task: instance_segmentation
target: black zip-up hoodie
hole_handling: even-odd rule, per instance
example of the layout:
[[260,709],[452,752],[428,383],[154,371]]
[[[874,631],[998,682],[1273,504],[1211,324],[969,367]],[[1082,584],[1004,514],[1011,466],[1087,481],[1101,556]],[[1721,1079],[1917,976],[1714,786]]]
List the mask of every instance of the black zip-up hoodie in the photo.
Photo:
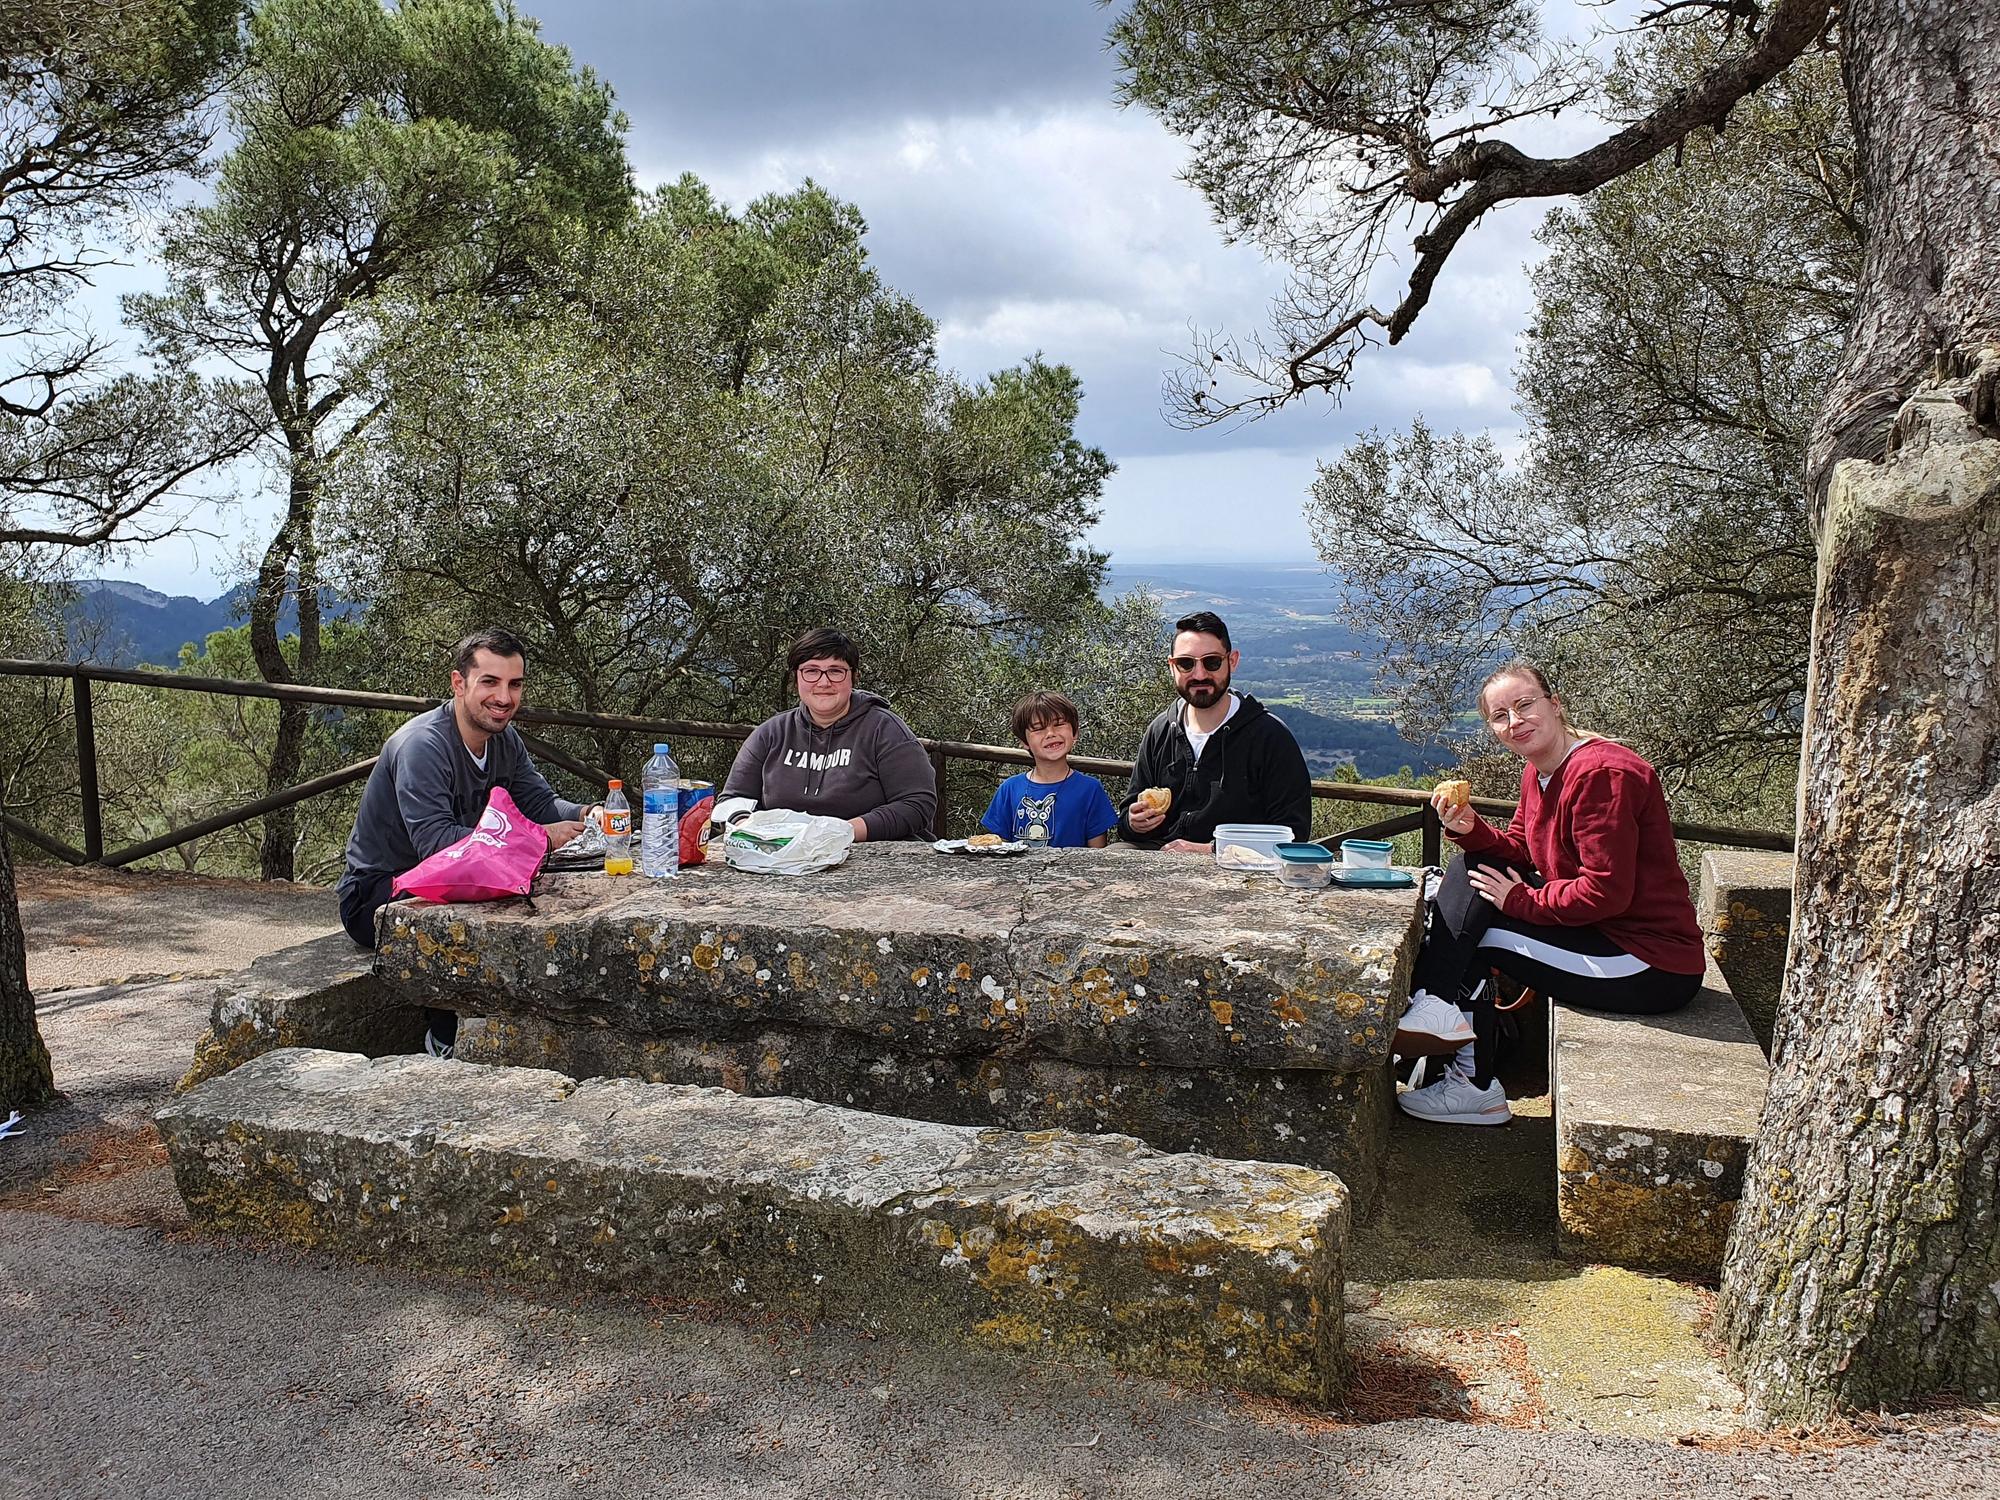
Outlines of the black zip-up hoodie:
[[847,714],[830,726],[819,727],[802,703],[767,720],[751,733],[736,757],[717,801],[746,796],[762,806],[866,821],[869,841],[931,838],[937,786],[930,759],[909,728],[879,695],[856,689]]
[[[1119,838],[1153,849],[1175,838],[1207,843],[1221,823],[1286,824],[1301,841],[1311,835],[1311,781],[1304,757],[1289,729],[1253,697],[1240,694],[1237,709],[1205,745],[1198,764],[1182,720],[1187,706],[1178,701],[1154,718],[1143,737],[1120,815]],[[1165,822],[1149,836],[1132,833],[1129,820],[1132,803],[1141,790],[1164,785],[1174,794]]]

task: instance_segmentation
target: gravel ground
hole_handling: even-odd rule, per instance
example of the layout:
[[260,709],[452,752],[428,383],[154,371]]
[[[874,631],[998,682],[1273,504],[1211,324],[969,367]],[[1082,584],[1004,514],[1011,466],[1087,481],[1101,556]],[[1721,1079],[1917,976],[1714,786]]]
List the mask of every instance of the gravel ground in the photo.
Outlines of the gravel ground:
[[[1284,1496],[1391,1494],[1564,1497],[1952,1497],[2000,1496],[2000,1414],[1963,1410],[1808,1442],[1739,1439],[1696,1446],[1433,1420],[1339,1423],[1274,1403],[1083,1369],[911,1346],[837,1330],[615,1296],[576,1296],[392,1271],[298,1251],[198,1236],[188,1228],[147,1116],[185,1066],[207,1008],[207,986],[182,982],[79,988],[45,997],[42,1025],[70,1102],[0,1149],[0,1497],[410,1497],[678,1494],[729,1496]],[[188,951],[218,956],[229,946],[182,912]],[[106,944],[156,968],[135,939]],[[51,930],[29,903],[30,932]]]
[[210,975],[240,969],[259,956],[339,929],[337,901],[331,888],[204,877],[16,865],[17,884],[28,952],[29,984],[38,993],[150,977]]

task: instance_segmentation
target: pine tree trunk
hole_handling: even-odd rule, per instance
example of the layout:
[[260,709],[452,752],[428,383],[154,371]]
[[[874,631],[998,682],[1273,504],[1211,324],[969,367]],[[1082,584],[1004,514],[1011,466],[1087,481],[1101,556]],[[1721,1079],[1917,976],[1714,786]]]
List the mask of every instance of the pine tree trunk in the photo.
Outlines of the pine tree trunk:
[[1989,0],[1858,0],[1843,12],[1844,63],[1860,141],[1870,229],[1856,324],[1815,435],[1813,462],[1821,557],[1800,793],[1796,918],[1774,1048],[1770,1094],[1723,1275],[1721,1318],[1754,1414],[1769,1422],[1821,1419],[1837,1408],[1903,1404],[1937,1391],[1988,1401],[2000,1395],[2000,666],[2000,156],[1991,117],[2000,93],[2000,10]]
[[27,981],[24,937],[18,907],[14,870],[6,837],[0,834],[0,1119],[15,1109],[25,1109],[51,1101],[56,1096],[49,1054],[39,1034],[34,997]]

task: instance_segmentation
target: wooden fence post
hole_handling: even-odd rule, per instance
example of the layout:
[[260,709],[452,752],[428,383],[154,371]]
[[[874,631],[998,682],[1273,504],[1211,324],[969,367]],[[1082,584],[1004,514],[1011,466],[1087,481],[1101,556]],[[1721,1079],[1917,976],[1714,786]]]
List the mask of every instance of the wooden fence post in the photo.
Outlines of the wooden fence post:
[[73,695],[85,853],[92,862],[101,860],[104,851],[93,709],[89,676],[79,669],[71,677]]

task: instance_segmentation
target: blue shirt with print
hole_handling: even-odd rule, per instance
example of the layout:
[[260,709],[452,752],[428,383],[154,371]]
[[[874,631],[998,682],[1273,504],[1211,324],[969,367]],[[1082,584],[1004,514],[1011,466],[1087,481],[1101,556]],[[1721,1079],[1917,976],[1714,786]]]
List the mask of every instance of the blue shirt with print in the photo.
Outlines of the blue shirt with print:
[[1117,812],[1098,778],[1074,771],[1060,783],[1036,783],[1025,772],[1014,775],[1001,784],[981,821],[982,828],[1008,839],[1027,841],[1032,827],[1046,830],[1046,842],[1053,847],[1085,847],[1090,840],[1117,827]]

